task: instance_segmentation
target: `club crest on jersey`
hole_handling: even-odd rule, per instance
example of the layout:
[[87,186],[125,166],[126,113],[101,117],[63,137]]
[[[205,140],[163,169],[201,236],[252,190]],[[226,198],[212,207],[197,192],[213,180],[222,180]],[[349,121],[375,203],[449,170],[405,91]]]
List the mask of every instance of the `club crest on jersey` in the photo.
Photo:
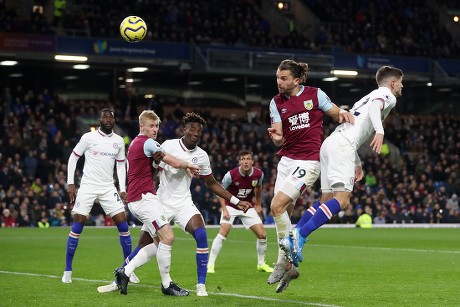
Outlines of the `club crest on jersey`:
[[307,110],[311,110],[313,107],[313,101],[311,100],[306,100],[308,101],[304,101],[304,106]]
[[192,159],[192,163],[197,164],[198,162],[198,158],[197,157],[193,157]]
[[252,180],[252,186],[255,187],[257,186],[258,180]]

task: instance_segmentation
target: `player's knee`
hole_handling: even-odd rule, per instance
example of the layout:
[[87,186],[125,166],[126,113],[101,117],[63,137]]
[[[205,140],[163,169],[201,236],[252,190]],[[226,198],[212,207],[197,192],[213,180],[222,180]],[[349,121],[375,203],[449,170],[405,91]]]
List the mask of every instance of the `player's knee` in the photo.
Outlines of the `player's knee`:
[[174,234],[172,230],[167,223],[166,225],[158,230],[157,233],[158,236],[160,241],[164,244],[168,245],[172,245],[174,241]]
[[271,211],[274,216],[277,216],[284,212],[282,203],[280,202],[274,200],[276,199],[273,199],[271,204],[270,207]]

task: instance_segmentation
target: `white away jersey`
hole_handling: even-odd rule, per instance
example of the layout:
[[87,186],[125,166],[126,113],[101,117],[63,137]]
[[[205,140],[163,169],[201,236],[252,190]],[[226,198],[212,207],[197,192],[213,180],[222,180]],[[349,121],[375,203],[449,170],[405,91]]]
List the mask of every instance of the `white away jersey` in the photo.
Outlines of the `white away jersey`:
[[[383,133],[382,121],[386,118],[392,109],[396,104],[396,98],[387,87],[380,87],[367,95],[366,95],[353,105],[352,109],[349,112],[355,116],[355,124],[346,123],[339,125],[336,129],[336,131],[341,131],[345,136],[355,147],[357,149],[376,131],[380,131]],[[372,108],[380,110],[380,118],[373,123],[372,118],[372,112]]]
[[[191,195],[190,188],[192,178],[188,175],[187,170],[174,168],[162,161],[159,166],[162,170],[160,172],[160,183],[157,194],[162,202],[167,206],[178,208],[182,207],[186,200],[191,200]],[[166,153],[191,164],[198,165],[200,168],[200,176],[207,176],[212,174],[209,157],[207,153],[198,146],[192,150],[187,149],[181,139],[166,140],[162,145],[163,148]]]
[[98,130],[86,133],[82,136],[79,142],[73,150],[73,153],[80,157],[84,154],[85,156],[85,160],[81,184],[87,184],[93,186],[98,186],[105,187],[114,185],[114,178],[113,180],[115,161],[125,162],[125,149],[122,137],[114,133],[107,135]]

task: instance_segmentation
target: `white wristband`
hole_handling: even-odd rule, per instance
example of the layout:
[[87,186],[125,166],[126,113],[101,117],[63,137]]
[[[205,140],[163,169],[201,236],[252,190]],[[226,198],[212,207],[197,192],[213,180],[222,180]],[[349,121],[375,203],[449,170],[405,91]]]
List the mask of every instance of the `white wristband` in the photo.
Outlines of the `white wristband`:
[[240,201],[237,197],[233,196],[230,198],[230,203],[234,204],[232,205],[237,205]]

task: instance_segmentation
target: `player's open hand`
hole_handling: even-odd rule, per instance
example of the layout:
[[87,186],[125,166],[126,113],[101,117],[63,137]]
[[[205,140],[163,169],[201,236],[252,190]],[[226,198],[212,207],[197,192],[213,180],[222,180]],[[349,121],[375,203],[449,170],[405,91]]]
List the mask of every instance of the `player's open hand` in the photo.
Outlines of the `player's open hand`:
[[124,204],[126,204],[127,194],[126,192],[120,192],[119,195],[122,200]]
[[361,165],[359,165],[355,167],[355,183],[360,181],[364,176],[364,172]]
[[67,189],[70,201],[70,203],[74,203],[76,198],[77,192],[76,188],[74,184],[68,184],[68,185]]
[[383,143],[384,135],[379,133],[376,133],[370,145],[374,151],[378,154],[382,153],[381,152],[382,147]]
[[159,150],[159,151],[154,152],[152,156],[156,164],[159,164],[160,160],[161,162],[162,160],[165,155],[165,153],[163,151]]
[[245,213],[252,207],[252,204],[251,203],[246,201],[241,201],[241,199],[238,203],[237,207]]
[[224,210],[223,208],[222,215],[223,219],[228,221],[228,219],[229,221],[231,216],[229,212],[226,208]]
[[268,128],[267,127],[267,132],[270,139],[273,140],[278,141],[282,139],[282,134],[278,132],[277,131],[275,128],[270,128],[272,127]]
[[354,125],[355,121],[355,119],[353,115],[349,112],[344,110],[341,110],[339,113],[339,123],[342,123],[347,122]]
[[187,172],[189,176],[193,177],[194,176],[198,177],[200,174],[200,169],[198,165],[190,164],[188,164],[187,168]]

